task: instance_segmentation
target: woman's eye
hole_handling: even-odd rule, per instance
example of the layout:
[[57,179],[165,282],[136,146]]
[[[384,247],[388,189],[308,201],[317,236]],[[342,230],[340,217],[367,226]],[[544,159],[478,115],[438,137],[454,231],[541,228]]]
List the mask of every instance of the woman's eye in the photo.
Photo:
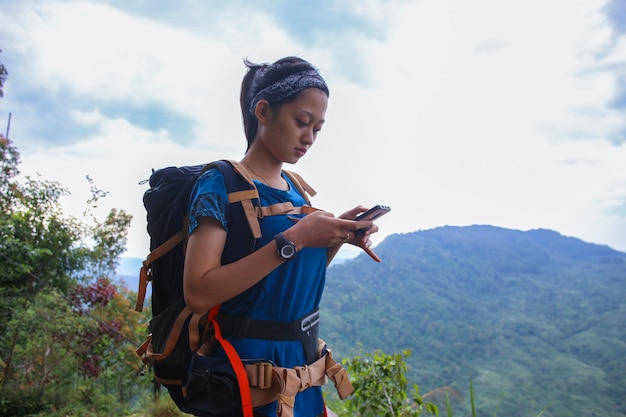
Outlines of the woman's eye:
[[297,120],[297,122],[298,126],[302,127],[306,127],[307,125],[307,123],[303,121],[299,120]]

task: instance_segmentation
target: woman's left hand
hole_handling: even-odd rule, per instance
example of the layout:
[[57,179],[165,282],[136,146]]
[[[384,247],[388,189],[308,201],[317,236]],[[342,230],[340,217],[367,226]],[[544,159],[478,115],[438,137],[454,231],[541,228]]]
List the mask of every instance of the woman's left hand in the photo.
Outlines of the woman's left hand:
[[[368,251],[372,243],[370,239],[370,234],[378,232],[378,226],[374,225],[367,229],[357,232],[351,230],[347,232],[348,239],[346,239],[345,243],[349,243],[356,246]],[[342,214],[339,218],[351,220],[358,216],[361,213],[368,211],[366,207],[360,205]]]

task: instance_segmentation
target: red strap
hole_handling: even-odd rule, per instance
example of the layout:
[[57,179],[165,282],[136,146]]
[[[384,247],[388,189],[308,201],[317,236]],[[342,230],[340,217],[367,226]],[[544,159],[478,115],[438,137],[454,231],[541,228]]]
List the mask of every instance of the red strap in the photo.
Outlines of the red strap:
[[210,309],[209,314],[209,320],[213,325],[216,338],[225,352],[234,371],[237,377],[241,397],[242,405],[243,417],[253,417],[253,411],[251,394],[247,374],[244,366],[238,354],[230,342],[224,339],[222,335],[221,330],[217,321],[216,317],[219,310],[219,305]]

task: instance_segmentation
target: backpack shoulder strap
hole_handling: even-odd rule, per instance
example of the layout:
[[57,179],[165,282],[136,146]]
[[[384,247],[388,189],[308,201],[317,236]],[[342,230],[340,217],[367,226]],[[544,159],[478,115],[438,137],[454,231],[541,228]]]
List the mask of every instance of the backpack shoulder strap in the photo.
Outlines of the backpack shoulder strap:
[[[267,216],[297,212],[301,212],[290,203],[279,203],[269,206],[265,206],[261,207],[260,203],[254,207],[250,206],[246,209],[246,214],[252,230],[254,224],[258,223],[258,219]],[[233,169],[238,173],[254,188],[246,191],[229,193],[229,202],[232,203],[238,201],[242,201],[242,205],[246,199],[254,200],[259,198],[258,192],[254,184],[251,173],[244,165],[237,161],[229,160],[228,163],[232,165]],[[285,174],[295,186],[309,206],[311,204],[310,197],[314,196],[316,192],[300,175],[292,171],[282,170]],[[253,221],[256,215],[257,221]],[[260,237],[260,229],[259,234],[256,238]]]
[[257,216],[257,212],[255,208],[260,206],[260,201],[258,191],[249,173],[239,162],[232,160],[218,160],[207,165],[207,169],[211,167],[216,167],[221,171],[224,177],[229,203],[232,204],[240,202],[246,219],[253,237],[257,239],[261,237],[261,231]]
[[[231,224],[242,224],[244,217],[249,227],[234,227],[229,229],[223,261],[225,263],[229,263],[246,255],[253,251],[255,241],[262,236],[259,220],[266,216],[292,213],[309,212],[308,206],[294,208],[291,202],[279,203],[262,208],[258,191],[254,183],[252,175],[244,165],[234,160],[218,160],[207,164],[206,169],[215,168],[219,169],[224,177],[225,184],[229,202],[229,215],[232,220]],[[310,207],[310,197],[316,194],[315,190],[299,175],[290,171],[284,171]]]
[[296,187],[300,193],[305,199],[310,206],[310,197],[316,196],[316,191],[298,174],[292,171],[282,170],[289,178]]

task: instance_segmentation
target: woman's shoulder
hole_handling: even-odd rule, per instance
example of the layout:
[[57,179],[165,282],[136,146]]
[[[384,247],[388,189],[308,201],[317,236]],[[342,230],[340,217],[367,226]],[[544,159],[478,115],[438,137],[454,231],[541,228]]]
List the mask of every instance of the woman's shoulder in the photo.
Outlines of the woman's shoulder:
[[190,205],[191,211],[190,215],[207,215],[203,210],[210,206],[212,210],[221,211],[225,211],[227,207],[228,195],[223,175],[218,168],[210,168],[199,175],[194,185],[190,195]]
[[204,170],[198,177],[198,181],[204,181],[216,178],[221,178],[223,182],[223,175],[220,169],[216,167],[208,167],[210,168]]
[[218,168],[210,168],[200,174],[195,183],[190,196],[189,209],[189,235],[195,230],[198,224],[197,218],[201,217],[211,217],[219,220],[226,230],[227,224],[227,219],[228,199],[223,175]]
[[201,173],[198,177],[196,181],[195,188],[195,194],[206,192],[213,190],[214,191],[225,192],[225,186],[224,177],[221,171],[217,167],[212,167]]

